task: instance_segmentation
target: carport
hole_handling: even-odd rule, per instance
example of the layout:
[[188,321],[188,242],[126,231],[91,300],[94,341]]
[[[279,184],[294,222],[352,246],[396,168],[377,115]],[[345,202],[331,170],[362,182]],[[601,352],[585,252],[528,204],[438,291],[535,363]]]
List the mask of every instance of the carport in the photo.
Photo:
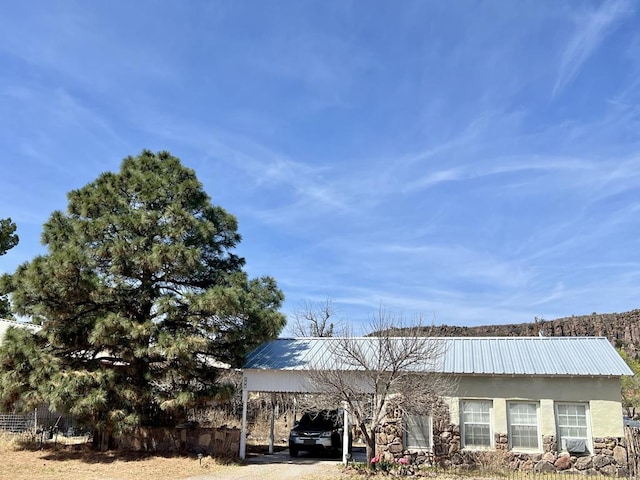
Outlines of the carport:
[[[274,425],[275,413],[273,408],[276,393],[284,393],[317,394],[324,393],[311,381],[309,371],[321,368],[332,355],[325,342],[318,342],[311,339],[280,339],[276,342],[269,342],[259,347],[248,356],[243,370],[242,393],[243,408],[240,447],[240,458],[246,458],[247,406],[250,392],[272,393],[272,405],[269,442],[269,453],[273,453],[274,445]],[[343,404],[344,414],[343,453],[342,461],[345,465],[348,460],[348,449],[349,413]]]

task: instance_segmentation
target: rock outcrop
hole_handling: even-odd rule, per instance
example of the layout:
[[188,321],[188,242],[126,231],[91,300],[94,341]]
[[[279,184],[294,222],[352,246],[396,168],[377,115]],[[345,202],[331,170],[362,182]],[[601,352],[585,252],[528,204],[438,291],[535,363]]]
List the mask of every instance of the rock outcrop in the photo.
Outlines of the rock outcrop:
[[640,309],[627,312],[602,314],[595,313],[584,315],[560,318],[552,320],[538,319],[532,322],[515,324],[489,325],[469,327],[442,325],[432,327],[432,334],[440,336],[456,336],[463,337],[486,336],[600,336],[608,338],[612,345],[623,350],[632,358],[640,358]]

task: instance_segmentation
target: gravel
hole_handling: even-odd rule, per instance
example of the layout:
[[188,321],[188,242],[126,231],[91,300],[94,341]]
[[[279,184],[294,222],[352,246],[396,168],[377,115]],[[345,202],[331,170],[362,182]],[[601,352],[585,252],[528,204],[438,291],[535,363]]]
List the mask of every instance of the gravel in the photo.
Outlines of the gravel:
[[302,454],[296,458],[289,458],[288,449],[271,455],[260,455],[248,458],[246,465],[239,465],[214,474],[191,477],[187,480],[309,480],[318,480],[341,479],[341,459],[316,458]]

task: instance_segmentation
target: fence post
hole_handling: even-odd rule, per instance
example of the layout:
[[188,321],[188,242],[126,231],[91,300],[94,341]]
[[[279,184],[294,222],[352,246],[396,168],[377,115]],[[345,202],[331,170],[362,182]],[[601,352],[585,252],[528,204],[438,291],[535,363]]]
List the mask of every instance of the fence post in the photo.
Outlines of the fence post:
[[349,421],[349,413],[347,409],[347,402],[343,402],[343,427],[342,450],[342,461],[343,465],[347,466],[350,458],[349,445],[350,428]]
[[270,422],[269,441],[269,454],[274,454],[275,432],[275,425],[276,393],[272,391],[271,396]]

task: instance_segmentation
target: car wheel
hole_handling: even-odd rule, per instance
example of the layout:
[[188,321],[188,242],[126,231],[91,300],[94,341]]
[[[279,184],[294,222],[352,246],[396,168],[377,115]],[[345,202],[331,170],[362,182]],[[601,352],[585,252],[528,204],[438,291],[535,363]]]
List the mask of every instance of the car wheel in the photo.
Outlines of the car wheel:
[[290,452],[290,456],[293,457],[298,457],[299,451],[297,447],[290,446],[289,450]]

